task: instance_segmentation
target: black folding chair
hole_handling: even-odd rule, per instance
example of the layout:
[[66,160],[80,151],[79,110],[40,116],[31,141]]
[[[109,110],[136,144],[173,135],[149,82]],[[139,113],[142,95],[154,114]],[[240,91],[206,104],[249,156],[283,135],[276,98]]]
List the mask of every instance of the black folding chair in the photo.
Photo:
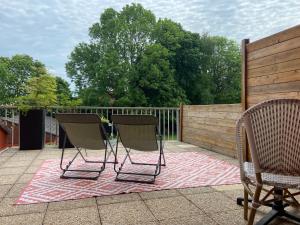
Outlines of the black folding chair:
[[[154,183],[156,177],[160,174],[161,170],[161,166],[165,166],[165,159],[163,149],[162,136],[158,132],[157,125],[158,127],[158,118],[148,115],[112,115],[112,120],[116,128],[118,133],[117,138],[115,157],[116,163],[117,161],[118,145],[120,140],[125,149],[126,154],[119,168],[117,168],[117,163],[114,164],[114,169],[117,174],[116,181],[125,181],[145,183]],[[159,151],[158,158],[158,162],[154,163],[134,162],[130,154],[131,149],[146,152]],[[124,165],[127,160],[133,165],[150,166],[155,166],[155,171],[151,173],[125,172],[122,170]],[[144,180],[128,179],[120,178],[120,175],[132,175],[139,176],[152,177],[152,180]]]
[[[91,179],[96,180],[104,169],[108,159],[111,153],[115,154],[112,146],[106,133],[101,121],[100,117],[96,114],[90,114],[60,113],[56,114],[56,118],[64,130],[65,132],[64,142],[61,156],[60,167],[63,172],[61,178],[87,179]],[[73,158],[66,164],[64,166],[64,159],[65,147],[67,136],[77,151]],[[92,150],[104,150],[104,159],[95,161],[96,160],[89,160],[83,155],[82,150]],[[81,156],[85,164],[96,165],[94,164],[99,164],[100,168],[98,169],[81,169],[71,168],[71,166],[76,160],[78,156]],[[83,172],[96,173],[96,176],[68,176],[66,173],[68,172]],[[108,147],[110,151],[108,153]]]

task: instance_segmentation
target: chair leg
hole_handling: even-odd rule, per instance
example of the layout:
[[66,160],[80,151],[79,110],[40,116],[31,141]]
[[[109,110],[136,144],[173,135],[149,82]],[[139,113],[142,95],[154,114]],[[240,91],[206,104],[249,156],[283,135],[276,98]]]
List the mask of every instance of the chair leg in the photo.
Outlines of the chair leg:
[[248,220],[248,197],[249,195],[246,189],[244,187],[244,202],[243,206],[244,210],[244,219],[247,220]]
[[260,195],[262,188],[262,186],[261,185],[257,185],[256,188],[253,199],[252,206],[248,222],[248,225],[253,225],[254,220],[256,212],[256,210],[259,206],[259,201]]

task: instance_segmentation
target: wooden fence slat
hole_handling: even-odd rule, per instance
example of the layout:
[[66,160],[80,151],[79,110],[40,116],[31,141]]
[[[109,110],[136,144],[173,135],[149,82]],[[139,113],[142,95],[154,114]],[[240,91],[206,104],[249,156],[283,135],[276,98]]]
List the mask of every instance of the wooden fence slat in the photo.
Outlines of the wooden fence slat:
[[215,151],[224,154],[234,157],[235,155],[235,126],[237,118],[240,116],[241,110],[241,104],[230,104],[228,105],[207,105],[183,106],[183,131],[182,135],[183,141],[189,143]]
[[286,51],[273,55],[268,56],[254,60],[248,62],[248,69],[253,69],[271,65],[275,64],[289,61],[300,57],[300,44],[299,42],[299,47],[297,48]]
[[265,48],[269,46],[275,45],[275,44],[283,42],[300,36],[300,25],[296,25],[298,26],[295,26],[285,30],[272,35],[253,42],[248,45],[247,46],[247,51],[250,52],[255,51],[259,49]]

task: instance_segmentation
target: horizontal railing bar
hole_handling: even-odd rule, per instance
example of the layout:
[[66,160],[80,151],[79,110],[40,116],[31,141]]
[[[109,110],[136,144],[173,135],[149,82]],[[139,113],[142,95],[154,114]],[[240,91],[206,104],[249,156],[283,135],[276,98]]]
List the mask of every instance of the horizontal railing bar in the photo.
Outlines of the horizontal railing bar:
[[[179,108],[175,107],[102,107],[84,106],[68,107],[64,106],[50,106],[52,107],[47,107],[47,109],[116,109],[114,110],[121,109],[125,110],[128,109],[149,109],[147,110],[153,109],[151,110],[158,109],[164,109],[175,110],[179,110]],[[0,106],[0,109],[17,109],[17,107],[15,106]]]

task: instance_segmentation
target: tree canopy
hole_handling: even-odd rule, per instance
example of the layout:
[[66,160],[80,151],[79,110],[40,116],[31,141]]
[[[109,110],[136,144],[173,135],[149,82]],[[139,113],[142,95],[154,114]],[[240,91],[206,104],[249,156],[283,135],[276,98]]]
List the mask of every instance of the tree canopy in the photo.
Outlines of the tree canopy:
[[43,74],[43,75],[32,77],[27,81],[26,88],[26,95],[18,97],[17,100],[17,104],[20,109],[25,111],[32,108],[45,108],[51,106],[56,105],[57,101],[57,97],[56,93],[57,89],[56,81],[55,77],[52,76],[47,74]]
[[[31,57],[27,55],[15,55],[11,57],[0,57],[0,104],[15,104],[20,102],[22,96],[32,97],[33,89],[34,87],[36,91],[35,93],[39,93],[41,107],[48,102],[53,97],[46,98],[43,91],[49,92],[48,88],[52,88],[55,89],[54,93],[56,101],[50,101],[54,104],[65,105],[70,106],[68,105],[80,104],[80,101],[74,100],[72,93],[67,82],[63,79],[59,77],[55,78],[49,74],[44,64],[37,60],[35,60]],[[44,103],[41,101],[45,97]],[[28,104],[30,102],[26,100]],[[53,81],[55,84],[54,86]]]
[[76,91],[85,105],[142,106],[177,106],[181,103],[201,104],[222,103],[234,103],[240,101],[240,55],[238,46],[234,41],[218,36],[201,35],[184,30],[182,26],[169,19],[156,19],[155,15],[149,10],[145,9],[139,4],[130,4],[119,11],[109,8],[102,13],[99,20],[89,28],[90,41],[86,43],[79,43],[72,52],[66,65],[67,75],[75,82]]

